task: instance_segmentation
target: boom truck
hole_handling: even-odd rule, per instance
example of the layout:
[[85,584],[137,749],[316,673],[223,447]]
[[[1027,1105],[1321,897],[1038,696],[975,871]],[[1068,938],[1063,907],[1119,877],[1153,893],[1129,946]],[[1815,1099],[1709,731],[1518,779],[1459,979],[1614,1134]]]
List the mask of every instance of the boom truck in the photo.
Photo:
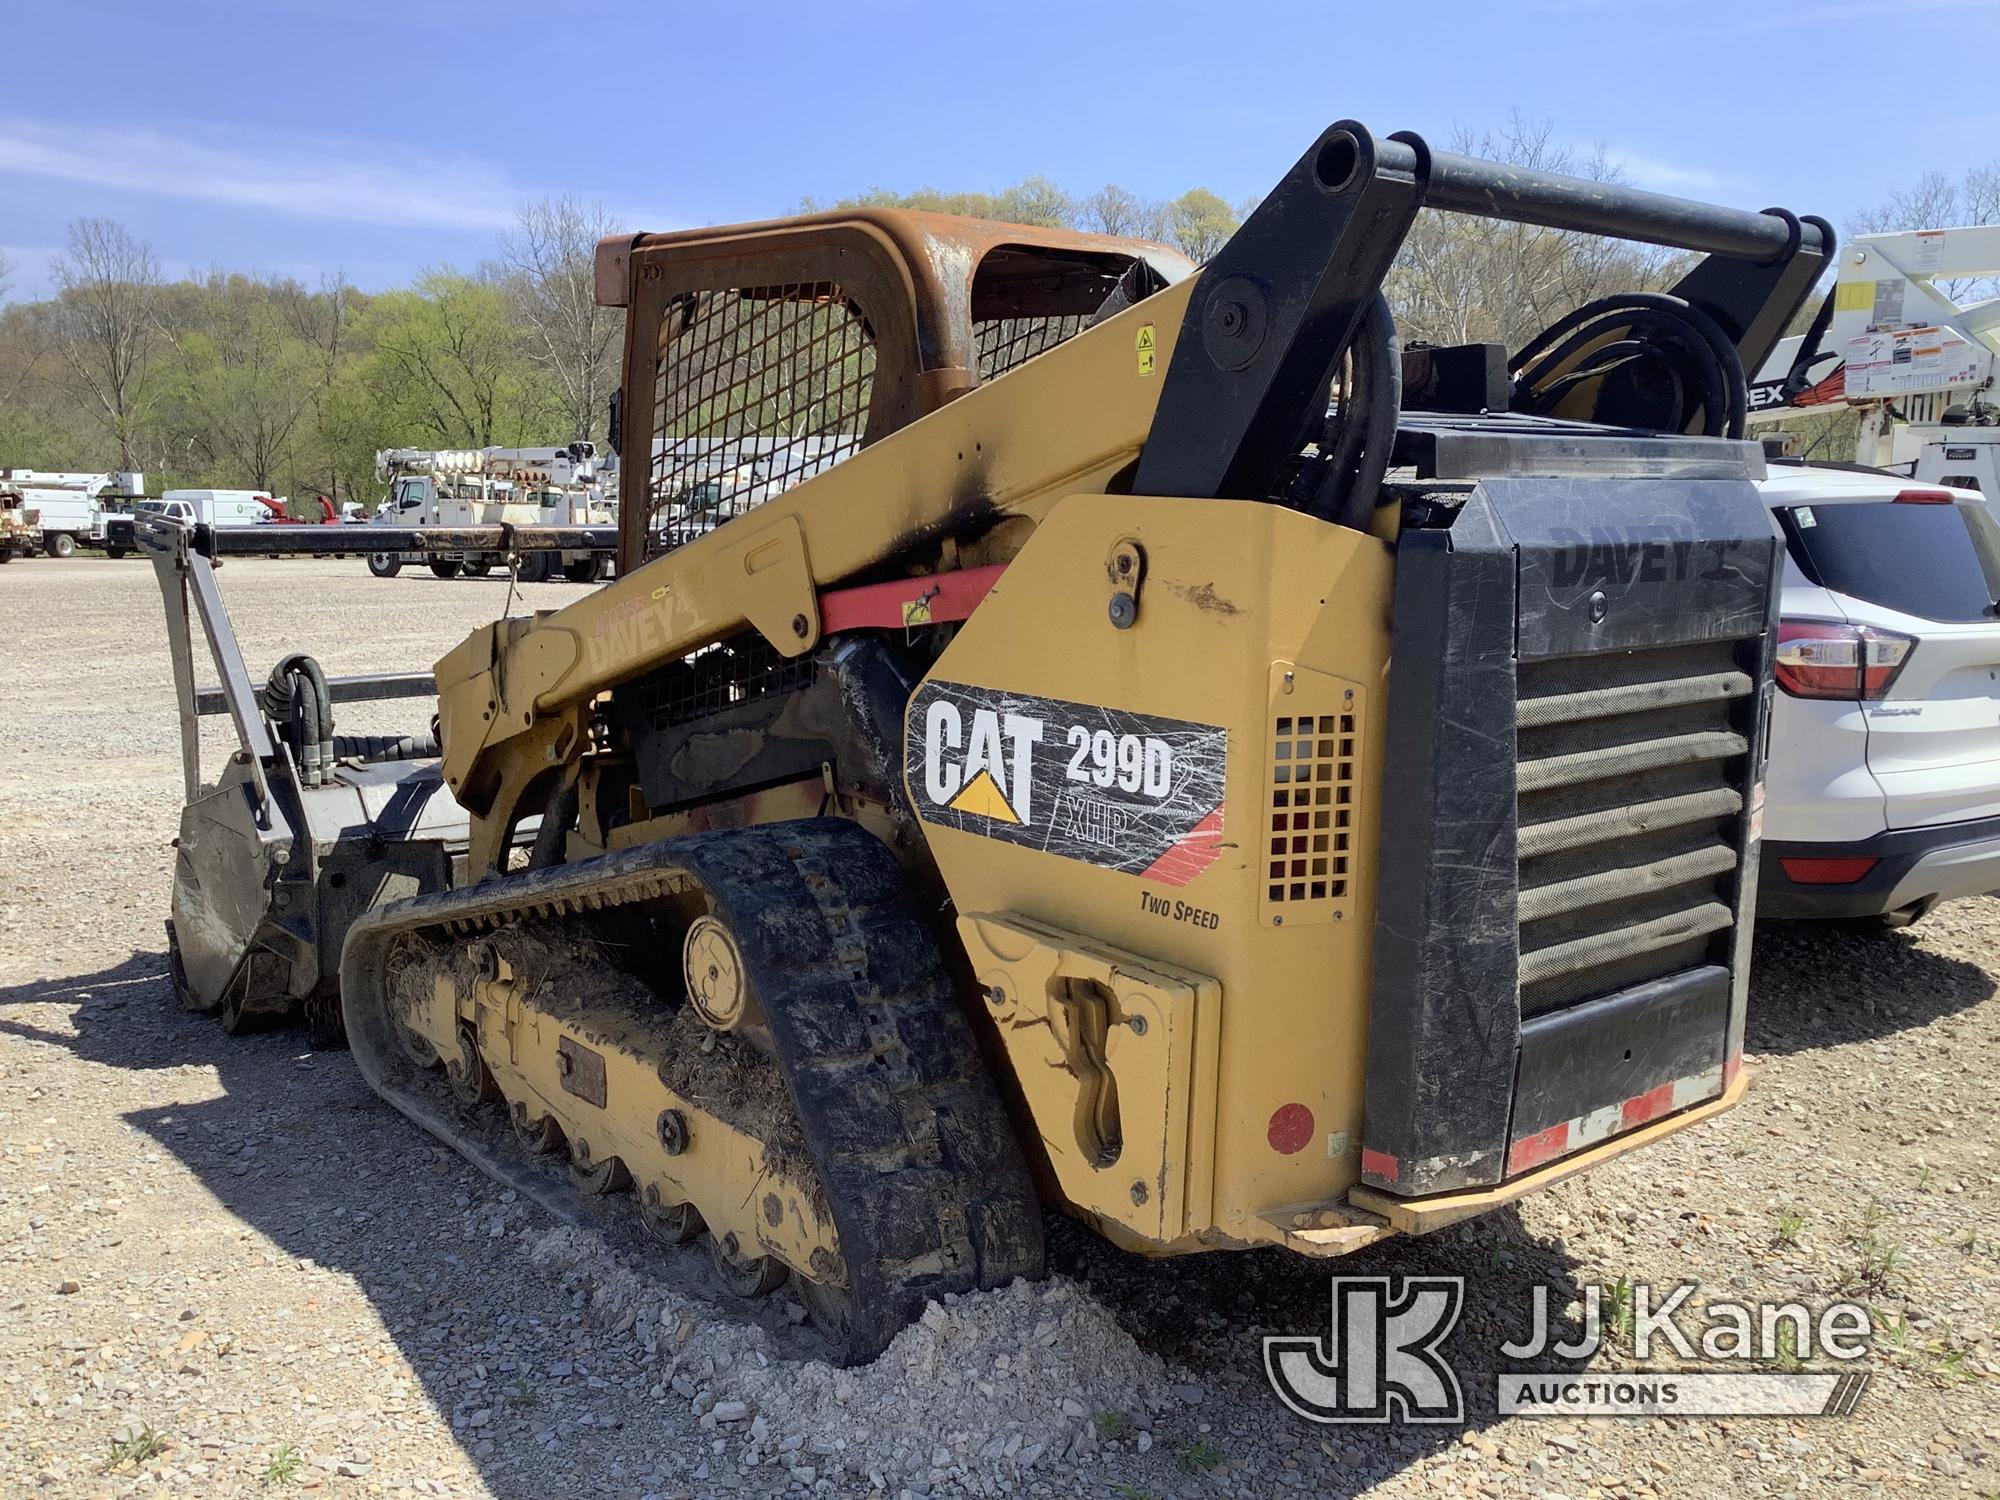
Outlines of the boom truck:
[[19,490],[24,508],[39,514],[39,521],[24,530],[35,538],[20,548],[24,556],[39,551],[58,558],[70,558],[79,547],[105,547],[114,557],[126,555],[123,545],[110,539],[107,528],[111,517],[144,495],[144,475],[127,471],[100,473],[0,468],[0,483]]
[[[492,447],[475,450],[392,449],[376,453],[376,476],[392,486],[373,522],[389,527],[552,526],[584,527],[609,525],[612,510],[596,485],[595,445],[577,441],[563,447],[520,448]],[[394,577],[406,563],[426,563],[437,578],[482,577],[508,560],[505,552],[399,552],[384,550],[369,554],[368,569],[378,577]],[[556,554],[532,553],[522,558],[522,581],[545,581],[557,572],[572,582],[592,582],[609,567],[610,553],[581,550]]]
[[1959,304],[1951,294],[1955,285],[1990,289],[2000,272],[2000,224],[1857,235],[1837,256],[1834,282],[1809,332],[1786,339],[1775,348],[1752,387],[1753,421],[1767,424],[1801,411],[1851,407],[1861,414],[1853,462],[1893,470],[1918,481],[1977,490],[1990,499],[2000,492],[2000,403],[1993,394],[2000,335],[2000,297]]
[[[789,1282],[841,1360],[868,1360],[932,1298],[1041,1274],[1045,1203],[1149,1256],[1270,1246],[1324,1258],[1482,1213],[1727,1110],[1747,1087],[1741,1065],[1779,562],[1742,371],[1760,367],[1835,250],[1831,227],[1472,160],[1343,120],[1320,135],[1206,267],[1135,240],[868,208],[602,242],[595,295],[626,310],[617,579],[559,610],[484,625],[422,676],[331,679],[296,655],[254,689],[214,589],[215,558],[331,546],[308,529],[153,531],[185,717],[229,712],[241,746],[210,784],[191,756],[173,896],[172,962],[184,1003],[240,1020],[302,1006],[390,1103],[491,1172],[568,1215],[623,1193],[662,1245],[702,1239],[727,1290],[760,1297]],[[1402,348],[1381,286],[1416,214],[1428,208],[1702,251],[1672,293],[1605,297],[1521,347]],[[343,701],[418,697],[440,743],[335,736]],[[759,484],[720,488],[701,529],[672,525],[692,485],[730,449],[757,452]],[[194,686],[188,595],[208,630],[221,688]],[[466,541],[385,528],[386,545],[448,553]],[[525,527],[511,544],[564,546],[564,532]]]

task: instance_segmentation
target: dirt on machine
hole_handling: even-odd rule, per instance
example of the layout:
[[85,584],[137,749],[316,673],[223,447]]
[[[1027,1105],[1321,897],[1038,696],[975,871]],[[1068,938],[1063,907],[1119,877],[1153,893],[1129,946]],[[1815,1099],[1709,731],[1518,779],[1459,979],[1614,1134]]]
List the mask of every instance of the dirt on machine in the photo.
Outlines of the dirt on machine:
[[[493,621],[422,674],[343,679],[291,655],[260,683],[242,663],[211,568],[222,556],[320,547],[305,528],[151,529],[189,737],[204,712],[231,715],[240,747],[211,781],[190,750],[171,933],[183,999],[240,1026],[304,1011],[398,1110],[545,1203],[622,1195],[663,1246],[702,1240],[725,1288],[762,1296],[789,1282],[843,1360],[870,1360],[931,1299],[1041,1274],[1047,1209],[1147,1256],[1270,1247],[1326,1258],[1477,1215],[1712,1116],[1738,1101],[1779,562],[1745,390],[1834,252],[1829,226],[1483,163],[1343,121],[1315,141],[1206,267],[1137,240],[873,209],[604,241],[596,297],[626,310],[615,580],[557,611]],[[1522,346],[1403,347],[1381,288],[1416,214],[1429,208],[1697,251],[1671,292],[1606,297]],[[384,532],[409,552],[588,545],[573,529]],[[438,731],[365,739],[335,732],[343,704],[398,697]],[[221,686],[197,683],[196,618]]]

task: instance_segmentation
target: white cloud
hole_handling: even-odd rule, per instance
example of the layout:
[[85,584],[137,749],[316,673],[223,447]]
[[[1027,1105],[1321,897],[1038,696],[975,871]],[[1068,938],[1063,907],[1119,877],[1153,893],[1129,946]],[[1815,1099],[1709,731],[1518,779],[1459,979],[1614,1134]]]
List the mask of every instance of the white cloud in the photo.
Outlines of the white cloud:
[[56,125],[19,118],[0,118],[0,170],[113,189],[268,210],[299,217],[389,225],[492,231],[508,227],[525,192],[491,164],[472,160],[442,160],[376,143],[260,133],[253,144],[238,133],[169,134],[147,128]]
[[1915,11],[1973,13],[2000,10],[2000,0],[1839,0],[1839,2],[1789,8],[1769,9],[1745,19],[1728,30],[1740,33],[1791,29],[1804,25],[1817,25],[1905,16]]
[[1730,179],[1709,169],[1682,166],[1653,157],[1612,146],[1605,149],[1606,157],[1632,185],[1656,191],[1681,194],[1714,192],[1727,186]]

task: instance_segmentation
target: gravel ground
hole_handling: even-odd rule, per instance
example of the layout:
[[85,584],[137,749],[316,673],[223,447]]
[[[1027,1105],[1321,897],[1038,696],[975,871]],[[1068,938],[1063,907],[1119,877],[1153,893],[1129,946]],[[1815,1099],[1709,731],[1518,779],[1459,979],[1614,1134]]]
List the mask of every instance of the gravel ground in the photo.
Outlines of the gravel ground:
[[[1284,1412],[1261,1375],[1261,1336],[1324,1330],[1328,1269],[1273,1253],[1147,1264],[1058,1223],[1051,1280],[936,1307],[866,1371],[828,1369],[782,1296],[750,1310],[721,1296],[697,1255],[643,1261],[504,1192],[372,1098],[342,1053],[309,1054],[296,1033],[234,1039],[171,1005],[161,937],[180,778],[158,599],[144,565],[77,559],[0,570],[0,1237],[0,1494],[314,1493],[508,1497],[843,1494],[1648,1496],[2000,1494],[2000,1234],[1992,1105],[2000,1045],[2000,900],[1962,901],[1908,933],[1872,938],[1774,926],[1760,936],[1749,1032],[1756,1087],[1738,1111],[1482,1222],[1354,1257],[1343,1272],[1466,1276],[1468,1313],[1451,1340],[1472,1409],[1468,1427],[1318,1428]],[[1529,1285],[1547,1282],[1559,1307],[1587,1283],[1699,1281],[1696,1301],[1760,1294],[1815,1303],[1852,1295],[1876,1309],[1871,1385],[1851,1418],[1815,1420],[1532,1421],[1492,1414],[1496,1343],[1525,1331]],[[331,673],[424,664],[502,607],[505,581],[369,580],[359,564],[243,561],[222,574],[253,667],[309,646]],[[387,707],[343,715],[343,728],[410,729]],[[523,589],[527,607],[553,608],[579,592],[560,583]],[[1591,1367],[1630,1365],[1614,1348]]]

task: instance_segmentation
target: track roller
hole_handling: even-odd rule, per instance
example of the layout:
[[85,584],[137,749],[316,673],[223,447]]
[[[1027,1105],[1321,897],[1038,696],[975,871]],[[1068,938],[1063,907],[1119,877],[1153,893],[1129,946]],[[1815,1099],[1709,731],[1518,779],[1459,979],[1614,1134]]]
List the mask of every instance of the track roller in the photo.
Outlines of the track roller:
[[718,1237],[712,1234],[707,1237],[711,1260],[726,1290],[739,1297],[752,1298],[763,1296],[775,1290],[784,1283],[789,1273],[783,1262],[772,1256],[743,1253],[735,1233],[729,1232]]
[[[363,916],[351,930],[341,970],[346,1021],[357,1064],[378,1093],[501,1179],[541,1192],[567,1171],[575,1191],[595,1198],[639,1185],[635,1208],[652,1240],[675,1246],[705,1235],[720,1282],[739,1296],[767,1296],[788,1278],[845,1363],[869,1360],[934,1296],[995,1286],[1042,1271],[1041,1208],[939,952],[905,892],[893,855],[864,829],[837,819],[817,819],[696,835],[396,903]],[[464,1113],[502,1099],[520,1154],[490,1150]]]
[[591,1144],[579,1136],[570,1141],[569,1168],[571,1181],[579,1193],[589,1196],[602,1196],[629,1190],[632,1185],[632,1178],[622,1159],[614,1155],[593,1158]]

